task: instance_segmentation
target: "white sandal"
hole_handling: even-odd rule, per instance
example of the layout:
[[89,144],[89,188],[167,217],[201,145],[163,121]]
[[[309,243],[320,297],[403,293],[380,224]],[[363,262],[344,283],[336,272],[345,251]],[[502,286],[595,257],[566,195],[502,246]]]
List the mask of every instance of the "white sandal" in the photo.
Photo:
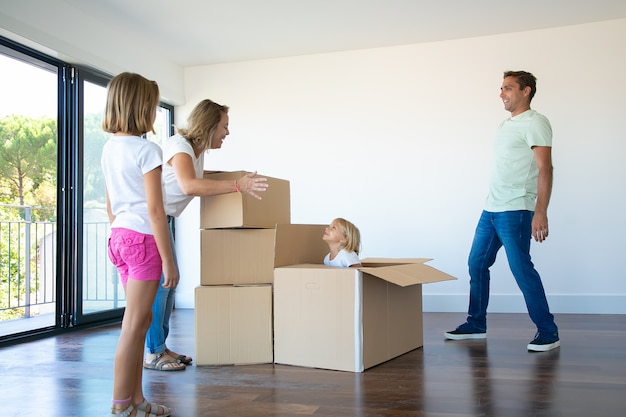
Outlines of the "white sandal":
[[140,406],[135,407],[131,404],[128,408],[124,409],[121,413],[117,414],[111,413],[111,417],[129,417],[133,411],[137,410],[133,417],[171,417],[171,412],[168,407],[163,406],[165,414],[158,415],[151,412],[146,412],[145,410],[138,408],[141,407],[146,408],[149,404],[146,399],[142,404],[138,405]]
[[[158,417],[171,417],[171,410],[167,407],[163,405],[159,404],[149,403],[147,399],[144,398],[144,401],[139,405],[135,407],[138,411],[146,413],[146,409],[150,406],[150,413],[145,415],[148,417],[152,417],[154,415]],[[154,411],[158,412],[160,407],[163,409],[163,414],[155,414]]]
[[133,410],[134,410],[134,407],[131,403],[128,407],[119,413],[117,414],[111,412],[111,417],[129,417]]

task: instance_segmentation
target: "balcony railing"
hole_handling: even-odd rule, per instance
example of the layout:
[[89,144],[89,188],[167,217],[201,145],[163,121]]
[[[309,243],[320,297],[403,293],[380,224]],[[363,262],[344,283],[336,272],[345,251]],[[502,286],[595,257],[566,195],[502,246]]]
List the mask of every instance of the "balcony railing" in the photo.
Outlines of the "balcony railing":
[[56,222],[48,221],[37,221],[54,215],[54,209],[42,207],[7,205],[0,205],[0,320],[7,320],[41,314],[50,310],[54,311],[55,301],[56,283],[54,269],[56,262]]
[[[57,279],[56,274],[57,250],[57,234],[54,208],[10,205],[0,204],[0,324],[10,320],[50,315],[53,325],[56,308]],[[108,219],[103,221],[102,209],[94,209],[92,214],[86,210],[83,239],[83,283],[82,287],[83,313],[95,312],[118,307],[123,305],[124,295],[119,283],[117,272],[108,260],[106,245],[110,230]]]

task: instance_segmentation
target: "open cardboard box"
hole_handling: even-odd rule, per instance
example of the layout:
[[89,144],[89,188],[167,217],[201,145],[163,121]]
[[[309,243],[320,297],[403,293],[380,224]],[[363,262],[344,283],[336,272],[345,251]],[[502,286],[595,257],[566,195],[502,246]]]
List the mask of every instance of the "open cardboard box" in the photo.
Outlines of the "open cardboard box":
[[[298,256],[287,240],[276,239],[276,258],[283,262],[274,269],[274,363],[355,372],[359,372],[415,349],[423,346],[422,295],[422,284],[457,279],[424,263],[431,259],[421,258],[400,259],[380,258],[362,259],[362,268],[337,268],[323,265],[323,258],[328,249],[316,255],[317,263],[298,263]],[[284,251],[289,251],[291,262],[287,263],[281,257]],[[277,225],[277,238],[281,228],[291,225]]]
[[[220,275],[235,273],[238,282],[268,282],[267,271],[273,271],[273,291],[274,363],[356,372],[359,372],[417,348],[423,346],[422,299],[422,285],[456,278],[425,264],[430,259],[420,258],[401,259],[377,258],[362,259],[362,268],[336,268],[323,265],[324,256],[328,253],[328,247],[322,238],[326,225],[276,224],[275,229],[262,231],[264,237],[258,241],[251,237],[255,230],[238,229],[213,231],[224,235],[209,252],[220,254],[214,262],[222,262],[223,270],[212,269],[212,277],[202,278],[202,285],[210,281],[214,286]],[[200,304],[215,305],[203,299],[196,299],[197,321],[202,323],[203,317],[216,314],[202,310]],[[207,357],[202,363],[219,362],[244,363],[249,360]],[[219,333],[203,325],[200,333],[209,338],[217,337]],[[216,292],[197,288],[197,296]],[[246,328],[245,323],[232,328],[238,332]],[[209,346],[203,342],[198,346]]]

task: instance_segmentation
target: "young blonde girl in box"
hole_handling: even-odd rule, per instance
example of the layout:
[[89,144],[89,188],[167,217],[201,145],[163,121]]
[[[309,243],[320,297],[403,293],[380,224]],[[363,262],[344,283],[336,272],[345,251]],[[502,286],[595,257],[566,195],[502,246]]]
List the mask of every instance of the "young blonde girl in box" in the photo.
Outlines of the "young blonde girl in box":
[[330,225],[326,227],[323,239],[329,246],[330,252],[324,257],[324,264],[328,266],[343,267],[360,267],[361,265],[359,258],[359,254],[361,243],[360,233],[358,228],[350,222],[342,218],[337,218],[332,221]]

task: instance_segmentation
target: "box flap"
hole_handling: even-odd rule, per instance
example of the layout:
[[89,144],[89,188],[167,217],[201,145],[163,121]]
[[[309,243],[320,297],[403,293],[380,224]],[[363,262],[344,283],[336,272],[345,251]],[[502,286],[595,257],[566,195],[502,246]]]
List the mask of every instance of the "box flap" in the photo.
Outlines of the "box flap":
[[[448,280],[456,280],[456,278],[425,264],[421,263],[412,263],[375,267],[370,267],[366,266],[357,269],[369,274],[403,287],[418,284],[423,284]],[[388,259],[391,264],[395,259]]]
[[424,263],[432,260],[432,258],[365,258],[360,260],[363,266],[373,266],[377,267],[382,266],[390,266],[402,264],[409,264]]
[[291,265],[307,263],[316,264],[323,264],[324,257],[329,251],[328,245],[323,239],[323,235],[326,225],[296,224],[276,224],[275,244],[274,267],[279,267]]

